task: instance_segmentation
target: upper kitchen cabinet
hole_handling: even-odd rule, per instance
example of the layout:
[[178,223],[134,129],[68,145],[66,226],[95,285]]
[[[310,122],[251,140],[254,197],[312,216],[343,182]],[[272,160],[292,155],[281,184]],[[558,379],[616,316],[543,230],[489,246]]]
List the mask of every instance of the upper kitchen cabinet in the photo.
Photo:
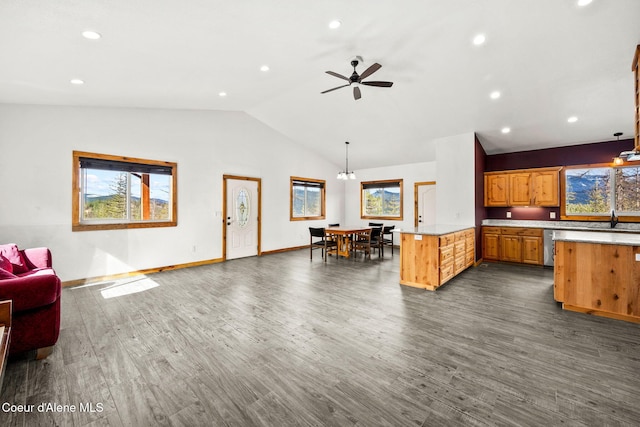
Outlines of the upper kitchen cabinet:
[[485,206],[508,206],[508,200],[509,176],[504,173],[485,173],[484,178],[484,194]]
[[535,206],[556,207],[560,205],[559,196],[559,168],[555,169],[535,172],[532,173],[533,201],[533,205]]
[[492,172],[486,172],[484,176],[485,186],[485,207],[491,207],[532,206],[559,207],[559,173],[561,167]]
[[640,150],[640,45],[637,45],[632,65],[632,69],[634,73],[635,91],[635,150]]

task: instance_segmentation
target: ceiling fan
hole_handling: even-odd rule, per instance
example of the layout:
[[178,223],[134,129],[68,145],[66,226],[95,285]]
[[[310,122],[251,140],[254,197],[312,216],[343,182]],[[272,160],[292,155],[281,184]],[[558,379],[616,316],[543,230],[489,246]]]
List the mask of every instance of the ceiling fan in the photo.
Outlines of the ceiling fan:
[[361,98],[361,92],[359,86],[360,84],[369,86],[388,87],[392,86],[394,82],[380,81],[361,81],[381,68],[381,64],[375,63],[369,67],[360,75],[355,71],[357,66],[362,59],[361,57],[357,57],[350,62],[354,69],[352,74],[349,78],[332,71],[326,71],[326,73],[347,81],[350,83],[340,86],[321,92],[322,94],[333,91],[340,88],[350,86],[355,83],[354,89],[353,91],[354,99],[357,100]]

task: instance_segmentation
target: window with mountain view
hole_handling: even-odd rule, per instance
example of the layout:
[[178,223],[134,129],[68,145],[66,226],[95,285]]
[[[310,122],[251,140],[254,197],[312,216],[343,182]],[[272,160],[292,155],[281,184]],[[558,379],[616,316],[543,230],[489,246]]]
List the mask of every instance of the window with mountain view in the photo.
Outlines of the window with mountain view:
[[609,216],[614,209],[617,215],[630,216],[640,216],[640,165],[629,165],[616,167],[605,166],[583,167],[568,167],[565,171],[565,201],[564,208],[566,217],[573,219],[584,219],[590,217]]
[[290,200],[290,220],[298,220],[325,219],[325,180],[295,177],[291,177],[290,184],[291,195]]
[[90,153],[74,152],[73,159],[74,163],[73,192],[78,195],[73,202],[73,230],[78,231],[94,229],[131,228],[173,226],[177,225],[175,202],[176,176],[177,164],[169,162],[146,160]]
[[400,179],[392,180],[361,182],[361,218],[366,219],[403,219],[403,181]]

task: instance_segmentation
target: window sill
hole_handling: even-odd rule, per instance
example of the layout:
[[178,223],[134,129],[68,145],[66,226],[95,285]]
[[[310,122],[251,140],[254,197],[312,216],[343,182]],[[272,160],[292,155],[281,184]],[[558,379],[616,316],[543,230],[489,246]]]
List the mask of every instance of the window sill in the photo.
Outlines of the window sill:
[[160,222],[151,222],[129,223],[105,224],[72,224],[72,231],[110,230],[125,229],[151,228],[164,227],[173,227],[177,226],[177,221],[164,221]]

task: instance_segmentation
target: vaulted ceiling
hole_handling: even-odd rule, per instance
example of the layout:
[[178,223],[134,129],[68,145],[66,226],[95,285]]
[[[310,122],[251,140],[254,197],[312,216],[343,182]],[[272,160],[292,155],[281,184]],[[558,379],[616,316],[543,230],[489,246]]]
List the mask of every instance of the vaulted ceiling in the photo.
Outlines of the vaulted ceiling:
[[[640,0],[595,0],[583,7],[575,0],[335,0],[310,1],[288,0],[134,0],[124,1],[88,0],[1,0],[0,5],[0,103],[16,103],[242,111],[339,165],[344,161],[344,141],[350,141],[350,166],[356,169],[434,160],[434,139],[475,131],[488,154],[611,140],[617,130],[630,137],[633,131],[634,105],[631,63],[636,45],[640,43]],[[353,70],[349,63],[356,55],[364,58],[358,72],[377,62],[383,67],[366,80],[393,80],[393,88],[361,86],[362,99],[354,100],[351,86],[325,94],[319,92],[347,82],[325,73],[328,69],[348,77]],[[93,30],[103,36],[97,40],[83,38],[82,31]],[[485,43],[476,46],[472,39],[483,33]],[[341,21],[337,29],[328,28],[332,19]],[[83,79],[83,85],[70,84],[71,79]],[[497,90],[501,95],[495,100],[489,95]]]

